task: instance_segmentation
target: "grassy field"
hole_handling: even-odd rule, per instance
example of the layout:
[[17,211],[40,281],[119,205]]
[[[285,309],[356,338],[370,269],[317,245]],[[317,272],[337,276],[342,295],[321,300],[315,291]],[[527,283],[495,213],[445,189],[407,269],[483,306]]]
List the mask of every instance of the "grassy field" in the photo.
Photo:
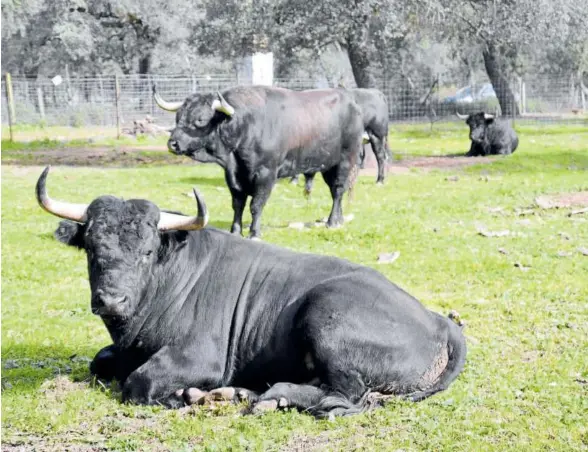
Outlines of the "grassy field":
[[[415,169],[391,176],[384,187],[376,187],[373,177],[360,177],[353,203],[344,206],[344,214],[354,213],[355,219],[338,230],[288,228],[289,222],[311,222],[328,214],[331,199],[324,184],[318,179],[310,202],[303,199],[302,190],[283,181],[275,189],[263,215],[263,240],[297,250],[339,256],[376,268],[438,313],[456,309],[465,321],[469,352],[465,370],[449,390],[417,404],[393,400],[385,408],[350,418],[322,421],[291,411],[253,417],[241,416],[239,407],[219,405],[172,411],[119,404],[117,388],[92,381],[87,370],[88,360],[110,340],[100,319],[90,313],[85,255],[56,242],[52,236],[58,220],[37,207],[33,187],[43,167],[2,165],[2,449],[71,450],[334,450],[426,450],[469,451],[588,450],[588,258],[580,250],[588,248],[588,215],[568,215],[572,208],[542,210],[534,204],[539,195],[588,191],[588,132],[585,128],[521,130],[521,148],[513,156],[450,171]],[[137,168],[54,167],[47,187],[54,198],[85,203],[102,194],[148,198],[163,207],[191,212],[196,210],[188,193],[196,185],[208,202],[212,226],[228,229],[232,216],[229,195],[219,167],[188,164],[177,166],[148,165]],[[396,128],[389,141],[398,156],[458,154],[467,150],[467,135],[461,130],[430,133]],[[378,254],[399,251],[401,256],[392,264],[377,264]],[[477,233],[481,229],[492,232],[508,230],[510,235],[487,237]]]

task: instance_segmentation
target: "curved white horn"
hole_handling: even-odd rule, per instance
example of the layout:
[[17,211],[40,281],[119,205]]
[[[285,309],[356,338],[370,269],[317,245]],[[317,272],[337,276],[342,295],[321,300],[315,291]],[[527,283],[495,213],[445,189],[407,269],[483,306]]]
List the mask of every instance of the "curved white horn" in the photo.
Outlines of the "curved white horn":
[[46,187],[46,180],[51,166],[47,166],[44,170],[37,182],[36,187],[36,197],[39,204],[46,211],[61,218],[72,220],[81,223],[85,223],[87,219],[86,214],[87,208],[88,206],[84,204],[76,204],[54,200],[49,197]]
[[484,119],[494,119],[495,116],[487,113],[484,113]]
[[158,229],[162,231],[175,230],[196,230],[204,228],[208,222],[208,214],[206,205],[203,199],[195,188],[193,189],[197,205],[198,212],[196,216],[193,217],[161,212],[158,225]]
[[219,111],[227,115],[228,116],[232,116],[235,112],[234,108],[226,101],[219,91],[217,91],[217,97],[219,98],[214,100],[211,106],[213,110]]
[[153,96],[155,101],[158,106],[164,110],[168,111],[173,112],[177,111],[183,104],[185,102],[168,102],[166,101],[157,93],[155,83],[153,86]]
[[463,120],[467,119],[469,115],[462,115],[458,112],[456,110],[456,114],[459,119]]

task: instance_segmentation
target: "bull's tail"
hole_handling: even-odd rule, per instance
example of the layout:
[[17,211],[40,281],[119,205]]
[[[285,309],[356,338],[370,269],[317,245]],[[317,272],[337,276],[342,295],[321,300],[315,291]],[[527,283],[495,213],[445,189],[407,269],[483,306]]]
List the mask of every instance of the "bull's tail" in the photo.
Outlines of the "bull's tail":
[[386,135],[384,139],[384,147],[386,160],[388,160],[390,164],[391,163],[393,159],[393,155],[389,146],[388,141],[388,135]]
[[445,318],[449,325],[448,332],[448,360],[447,365],[435,384],[429,389],[408,394],[406,397],[413,401],[420,401],[437,393],[447,389],[452,382],[454,381],[464,368],[467,351],[466,341],[462,331],[463,327],[458,326],[456,323],[448,318]]
[[354,190],[357,179],[359,172],[359,166],[356,162],[350,170],[348,177],[348,203],[352,203],[353,201],[354,194]]

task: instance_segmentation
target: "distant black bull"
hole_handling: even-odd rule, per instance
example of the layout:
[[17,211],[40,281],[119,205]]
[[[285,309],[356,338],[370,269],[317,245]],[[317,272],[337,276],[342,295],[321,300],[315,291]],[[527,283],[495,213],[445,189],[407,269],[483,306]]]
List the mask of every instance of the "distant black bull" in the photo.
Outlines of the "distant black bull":
[[515,151],[518,145],[518,138],[508,121],[496,118],[496,116],[481,112],[476,114],[466,115],[456,114],[461,119],[465,119],[470,129],[470,134],[471,146],[469,151],[466,156],[506,155],[511,154]]
[[161,108],[170,111],[177,111],[175,128],[172,132],[168,144],[170,151],[179,155],[186,155],[199,162],[215,162],[224,168],[226,181],[231,193],[234,216],[231,232],[240,234],[242,229],[242,215],[248,196],[252,197],[250,206],[252,218],[250,237],[259,237],[261,213],[278,178],[291,177],[298,173],[321,172],[331,191],[333,202],[327,226],[332,227],[340,225],[343,221],[341,202],[348,185],[348,175],[360,151],[363,129],[360,109],[349,94],[340,90],[314,90],[298,92],[280,88],[254,86],[232,88],[216,94],[193,94],[183,102],[166,102],[154,91],[155,100]]
[[[358,89],[345,90],[352,94],[356,102],[361,107],[364,130],[364,144],[369,142],[376,157],[378,168],[377,184],[383,184],[385,177],[386,161],[391,158],[391,153],[388,146],[389,114],[387,100],[384,94],[380,91],[376,89],[370,89],[356,88]],[[305,191],[308,195],[312,188],[314,173],[305,173]],[[362,147],[359,158],[359,164],[362,169],[366,155],[364,146]],[[292,182],[297,182],[298,176],[292,177]]]
[[89,369],[101,379],[117,379],[122,383],[122,400],[139,404],[183,407],[191,387],[206,391],[228,386],[246,389],[254,412],[264,406],[296,407],[318,416],[354,414],[369,408],[369,392],[400,395],[416,401],[446,389],[463,369],[467,349],[461,329],[452,321],[429,310],[375,270],[332,257],[297,253],[264,243],[242,240],[229,233],[205,227],[207,220],[205,203],[195,190],[199,215],[190,217],[164,212],[151,202],[137,199],[124,200],[110,196],[99,196],[87,206],[52,200],[46,192],[47,167],[37,182],[37,200],[46,211],[71,221],[62,221],[54,234],[62,242],[86,251],[93,313],[101,317],[114,343],[98,352]]

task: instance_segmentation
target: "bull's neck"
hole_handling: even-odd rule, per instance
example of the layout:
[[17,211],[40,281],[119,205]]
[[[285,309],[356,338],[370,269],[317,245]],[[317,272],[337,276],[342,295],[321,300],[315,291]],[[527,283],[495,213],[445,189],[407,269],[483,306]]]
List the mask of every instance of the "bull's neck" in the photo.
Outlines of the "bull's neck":
[[[199,246],[193,236],[188,238],[185,246],[174,249],[154,266],[141,291],[140,300],[133,314],[124,320],[115,322],[105,323],[115,344],[122,348],[137,347],[157,348],[164,345],[168,339],[167,334],[174,331],[173,324],[184,309],[184,305],[196,299],[194,292],[208,260],[208,253],[205,247]],[[144,344],[145,338],[153,339],[155,336],[162,344]],[[157,334],[149,333],[157,330]],[[196,252],[194,246],[199,248]]]

